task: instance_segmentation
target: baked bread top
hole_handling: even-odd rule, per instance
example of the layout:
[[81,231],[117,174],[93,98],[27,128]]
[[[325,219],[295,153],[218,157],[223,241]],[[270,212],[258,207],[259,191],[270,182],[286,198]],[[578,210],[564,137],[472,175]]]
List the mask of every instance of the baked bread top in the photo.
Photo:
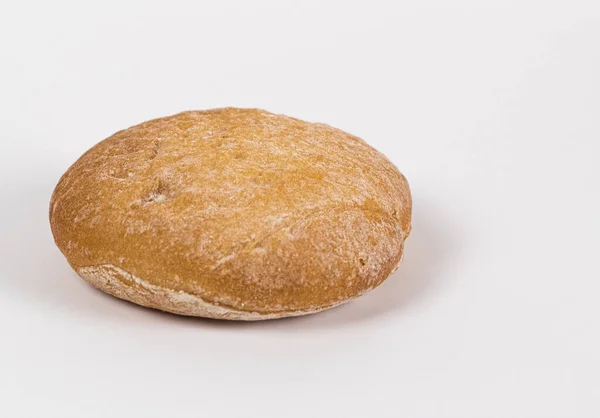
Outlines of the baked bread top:
[[[50,209],[51,226],[57,244],[76,271],[103,266],[113,268],[156,288],[194,296],[209,304],[234,311],[276,316],[320,310],[351,299],[380,284],[398,266],[411,223],[411,198],[407,181],[389,160],[359,138],[324,124],[312,123],[255,109],[224,108],[204,111],[191,111],[149,121],[114,134],[85,153],[62,177],[53,194]],[[160,301],[145,304],[161,309],[178,311],[161,305]],[[132,279],[127,284],[134,292],[139,283]]]

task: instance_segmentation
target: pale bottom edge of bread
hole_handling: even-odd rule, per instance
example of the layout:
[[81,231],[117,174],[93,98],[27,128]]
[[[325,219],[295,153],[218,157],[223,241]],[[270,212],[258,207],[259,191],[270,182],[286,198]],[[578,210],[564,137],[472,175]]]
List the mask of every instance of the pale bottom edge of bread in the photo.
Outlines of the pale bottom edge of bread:
[[109,294],[142,306],[186,316],[190,316],[230,320],[255,321],[305,315],[314,313],[335,307],[349,301],[345,300],[325,306],[305,310],[285,311],[270,313],[262,313],[238,310],[228,307],[212,304],[195,295],[181,291],[177,291],[152,284],[112,264],[101,265],[75,268],[78,274],[87,282],[93,286]]

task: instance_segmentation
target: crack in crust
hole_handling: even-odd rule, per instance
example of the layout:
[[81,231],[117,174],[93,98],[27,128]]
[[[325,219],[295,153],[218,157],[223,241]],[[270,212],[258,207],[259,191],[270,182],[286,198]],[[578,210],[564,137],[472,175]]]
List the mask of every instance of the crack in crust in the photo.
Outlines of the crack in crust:
[[304,310],[264,313],[238,310],[221,304],[208,303],[200,297],[183,291],[177,291],[152,284],[112,264],[91,266],[76,268],[77,273],[88,283],[101,290],[116,297],[147,307],[181,315],[233,320],[254,321],[306,315],[335,307],[348,301],[335,303],[331,305]]

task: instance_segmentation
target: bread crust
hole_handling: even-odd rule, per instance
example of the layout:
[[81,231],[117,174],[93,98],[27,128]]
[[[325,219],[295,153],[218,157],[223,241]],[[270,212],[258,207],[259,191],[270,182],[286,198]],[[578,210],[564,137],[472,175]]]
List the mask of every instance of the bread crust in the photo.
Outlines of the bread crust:
[[86,152],[60,179],[50,202],[50,221],[55,242],[78,274],[88,282],[106,292],[141,305],[185,315],[242,320],[268,319],[317,312],[350,300],[379,285],[396,269],[402,257],[404,242],[410,233],[411,197],[407,181],[388,159],[358,138],[337,129],[255,109],[224,108],[205,111],[191,111],[142,123],[113,135]]

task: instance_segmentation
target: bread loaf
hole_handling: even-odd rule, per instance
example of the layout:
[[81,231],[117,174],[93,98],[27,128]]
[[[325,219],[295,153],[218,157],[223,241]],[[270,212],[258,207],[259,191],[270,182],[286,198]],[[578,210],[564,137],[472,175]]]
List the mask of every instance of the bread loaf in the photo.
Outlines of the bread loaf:
[[50,221],[55,242],[75,271],[86,281],[107,293],[144,306],[184,315],[241,320],[258,320],[314,313],[344,303],[378,286],[398,267],[411,226],[411,197],[406,179],[383,155],[358,138],[327,125],[308,122],[255,109],[228,108],[203,111],[191,111],[143,123],[117,133],[90,149],[62,176],[51,198]]

